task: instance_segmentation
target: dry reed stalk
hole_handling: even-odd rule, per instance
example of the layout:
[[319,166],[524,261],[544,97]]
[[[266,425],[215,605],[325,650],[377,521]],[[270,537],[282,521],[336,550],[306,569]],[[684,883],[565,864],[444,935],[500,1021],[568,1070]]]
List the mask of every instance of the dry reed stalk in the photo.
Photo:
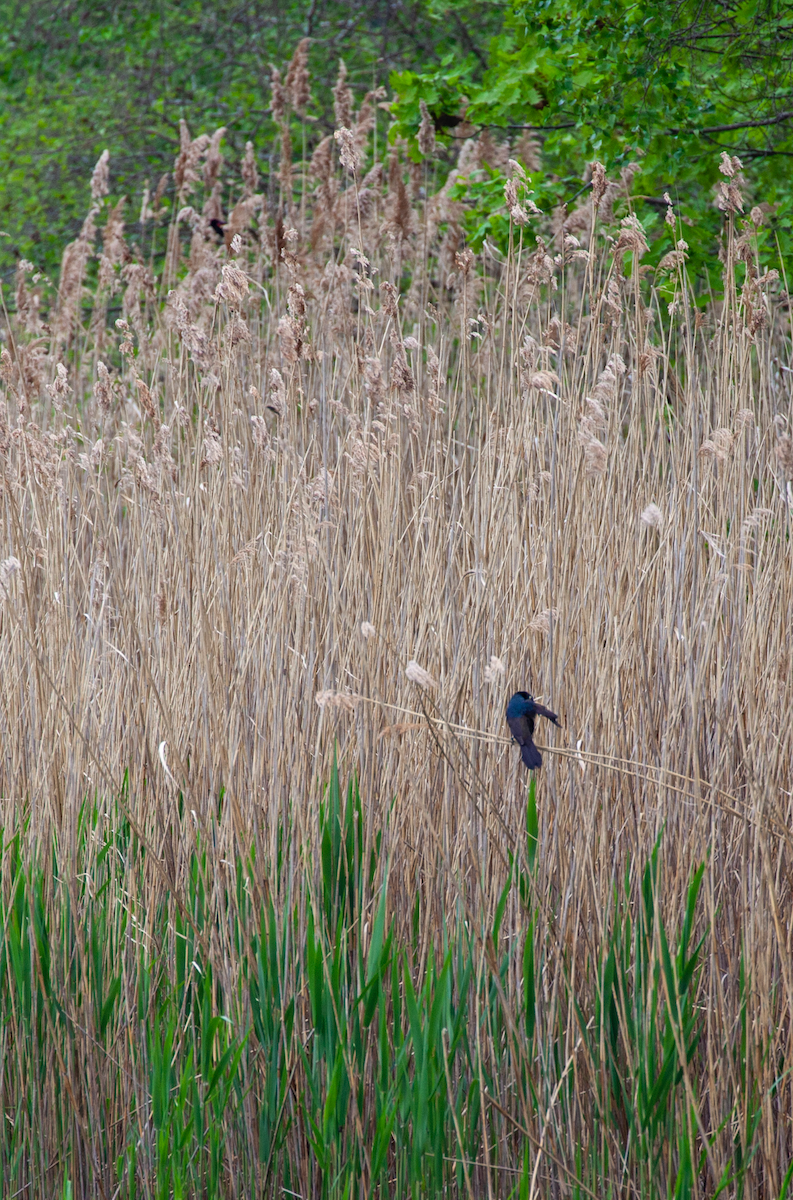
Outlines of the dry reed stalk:
[[[153,851],[145,880],[147,912],[168,887],[182,895],[192,851],[211,843],[208,904],[220,912],[224,863],[256,846],[256,885],[265,893],[284,826],[302,830],[302,872],[317,871],[318,806],[334,755],[362,781],[366,846],[380,830],[391,864],[389,899],[398,929],[407,938],[419,879],[421,962],[466,912],[489,930],[504,883],[506,858],[525,831],[525,775],[502,736],[504,699],[519,686],[541,695],[563,715],[566,751],[548,754],[538,781],[539,826],[534,895],[553,942],[543,967],[542,1028],[567,1030],[566,1066],[545,1064],[552,1087],[540,1117],[515,1108],[506,1085],[498,1100],[553,1161],[573,1164],[575,1144],[607,1139],[584,1086],[562,1116],[555,1106],[566,1070],[588,1073],[565,981],[594,996],[593,968],[613,915],[615,880],[636,872],[664,828],[661,911],[679,915],[693,864],[705,861],[709,932],[701,994],[712,1008],[712,1045],[731,1039],[740,1020],[768,1031],[764,1050],[746,1066],[757,1092],[790,1108],[792,968],[784,915],[790,906],[793,764],[791,442],[778,413],[786,398],[771,365],[788,337],[771,278],[724,307],[714,340],[680,307],[664,327],[655,292],[621,277],[623,252],[644,253],[645,232],[626,217],[607,251],[596,232],[625,188],[593,166],[593,204],[576,219],[593,252],[585,261],[564,219],[558,261],[546,243],[503,266],[444,243],[445,232],[428,224],[421,248],[397,151],[389,161],[387,199],[376,176],[366,185],[386,211],[386,224],[343,216],[327,138],[311,160],[318,187],[311,242],[284,230],[269,267],[243,236],[260,202],[252,153],[245,156],[234,261],[221,258],[205,219],[193,210],[189,267],[162,312],[152,303],[157,281],[130,277],[147,310],[132,304],[115,370],[97,360],[95,379],[60,362],[58,346],[76,333],[96,209],[64,256],[47,392],[24,389],[23,363],[37,333],[21,320],[3,364],[0,578],[0,787],[3,827],[21,829],[26,853],[51,836],[75,846],[84,796],[108,801],[128,771],[125,810]],[[220,135],[192,139],[185,125],[174,173],[179,205],[204,177],[210,195],[217,177]],[[766,1103],[746,1187],[779,1177],[780,1116]],[[226,996],[241,995],[242,963],[222,922],[207,953]],[[343,162],[357,176],[361,149],[344,69],[334,90]],[[724,1113],[733,1084],[702,1057],[698,1118]],[[107,288],[125,250],[119,206],[100,284]],[[513,891],[503,914],[502,938],[522,937],[526,917]],[[73,433],[93,394],[97,430],[83,447]],[[730,1130],[713,1138],[712,1169],[722,1170],[733,1151]],[[741,207],[733,159],[720,195],[730,215]],[[674,362],[686,362],[675,413],[665,400]],[[307,100],[299,62],[286,80],[295,110]],[[291,146],[283,124],[281,185],[291,200]],[[478,161],[506,164],[507,149],[481,138]],[[164,274],[175,284],[180,236],[174,223]],[[273,71],[273,116],[284,123],[287,95]],[[507,998],[521,995],[517,957],[502,982]],[[456,266],[453,293],[437,280],[444,257]],[[483,1024],[482,1060],[498,1062],[497,1047]],[[405,264],[421,283],[403,297],[398,287]],[[328,229],[343,243],[329,259],[323,238]],[[391,710],[420,719],[392,723]],[[108,191],[100,170],[95,202]]]

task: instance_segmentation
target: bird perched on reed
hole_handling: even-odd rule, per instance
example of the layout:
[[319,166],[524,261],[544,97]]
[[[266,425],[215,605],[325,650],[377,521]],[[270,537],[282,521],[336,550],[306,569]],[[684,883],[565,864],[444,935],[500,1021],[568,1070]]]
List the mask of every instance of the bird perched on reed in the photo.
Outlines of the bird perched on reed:
[[558,727],[559,723],[558,716],[546,707],[537,703],[527,691],[518,691],[509,700],[506,710],[506,719],[513,738],[521,748],[522,761],[528,769],[539,768],[542,764],[541,756],[533,740],[536,716],[544,716]]

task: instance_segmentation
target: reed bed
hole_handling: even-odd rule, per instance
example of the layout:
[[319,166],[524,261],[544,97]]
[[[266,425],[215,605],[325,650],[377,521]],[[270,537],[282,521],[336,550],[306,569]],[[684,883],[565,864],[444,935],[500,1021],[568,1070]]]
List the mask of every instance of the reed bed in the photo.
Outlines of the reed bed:
[[[0,1194],[110,1197],[443,1194],[503,1196],[783,1196],[791,1179],[792,588],[789,296],[757,253],[762,210],[741,217],[738,168],[725,161],[724,294],[700,305],[685,275],[684,227],[669,207],[670,253],[655,272],[642,268],[646,234],[632,216],[625,183],[601,175],[573,212],[535,217],[519,155],[486,135],[465,143],[451,180],[438,187],[428,126],[419,165],[372,136],[378,95],[355,105],[342,75],[336,91],[338,134],[293,164],[287,111],[282,109],[281,166],[262,192],[251,147],[233,189],[224,181],[220,138],[182,136],[167,230],[152,196],[128,239],[122,202],[110,206],[107,159],[94,172],[91,209],[52,289],[22,262],[2,341],[0,605],[1,852]],[[466,248],[454,178],[500,179],[510,213],[508,244]],[[503,720],[506,699],[524,687],[562,715],[531,788]]]

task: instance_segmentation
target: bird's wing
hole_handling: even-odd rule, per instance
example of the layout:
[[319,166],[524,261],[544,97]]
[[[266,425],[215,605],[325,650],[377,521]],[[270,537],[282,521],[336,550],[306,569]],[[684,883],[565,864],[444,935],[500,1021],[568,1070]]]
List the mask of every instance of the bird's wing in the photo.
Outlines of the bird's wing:
[[541,766],[541,756],[533,741],[534,723],[534,714],[522,714],[516,717],[506,718],[513,737],[520,746],[522,760],[525,766],[530,769],[535,769]]
[[518,744],[522,746],[531,742],[532,737],[534,730],[534,721],[533,716],[526,714],[522,714],[516,717],[507,718],[508,723],[513,737]]
[[558,715],[547,708],[535,703],[535,710],[537,714],[545,717],[551,721],[554,725],[559,725]]

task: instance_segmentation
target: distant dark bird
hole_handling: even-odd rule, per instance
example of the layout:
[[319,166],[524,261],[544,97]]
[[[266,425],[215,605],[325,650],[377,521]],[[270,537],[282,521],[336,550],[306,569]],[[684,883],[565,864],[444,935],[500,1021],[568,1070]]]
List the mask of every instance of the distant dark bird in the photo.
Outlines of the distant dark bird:
[[519,691],[512,696],[506,708],[506,719],[514,740],[520,745],[523,762],[528,769],[540,768],[542,761],[541,756],[533,741],[536,715],[543,716],[559,726],[558,716],[547,708],[537,703],[527,691]]
[[434,111],[430,110],[430,114],[436,130],[440,132],[456,127],[464,121],[464,116],[458,115],[436,110]]
[[211,218],[209,223],[219,240],[223,240],[225,233],[225,226],[223,221],[217,218]]

